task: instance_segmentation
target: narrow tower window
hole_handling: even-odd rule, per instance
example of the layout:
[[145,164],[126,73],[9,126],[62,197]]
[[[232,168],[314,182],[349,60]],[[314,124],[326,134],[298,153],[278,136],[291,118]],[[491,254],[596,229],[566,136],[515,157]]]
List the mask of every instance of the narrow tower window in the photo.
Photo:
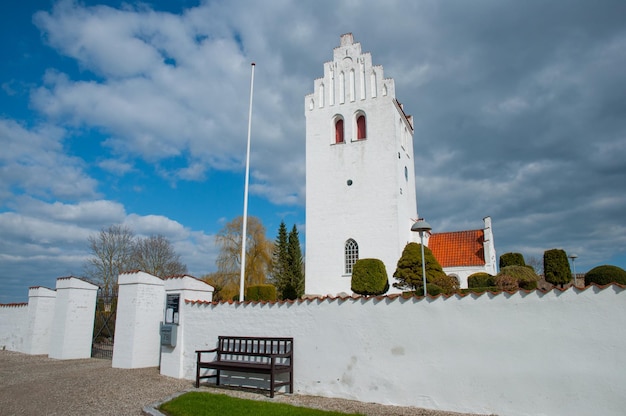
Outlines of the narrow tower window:
[[342,104],[345,102],[345,75],[343,71],[339,73],[339,103]]
[[357,119],[357,140],[365,139],[366,137],[366,123],[365,116],[363,115],[359,115]]
[[351,102],[355,101],[355,72],[352,68],[349,74],[349,98]]
[[344,143],[344,120],[340,118],[338,118],[335,123],[335,143]]
[[353,267],[359,257],[359,252],[358,245],[356,241],[352,239],[348,239],[345,244],[345,274],[352,274]]

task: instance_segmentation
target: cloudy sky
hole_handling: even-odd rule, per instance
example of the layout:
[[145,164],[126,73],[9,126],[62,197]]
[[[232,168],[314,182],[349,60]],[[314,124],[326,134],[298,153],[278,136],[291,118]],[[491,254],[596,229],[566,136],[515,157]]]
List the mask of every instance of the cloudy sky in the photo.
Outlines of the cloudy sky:
[[559,248],[578,255],[575,266],[580,273],[600,264],[626,265],[626,1],[436,1],[169,1],[122,2],[25,0],[0,5],[0,303],[27,301],[28,286],[54,287],[56,277],[82,275],[89,237],[110,224],[125,223],[141,236],[161,234],[171,240],[192,274],[198,277],[215,270],[214,234],[228,221],[242,213],[251,62],[256,62],[252,138],[250,215],[260,216],[272,240],[281,221],[297,225],[305,239],[305,142],[304,96],[312,91],[314,79],[323,76],[323,63],[330,60],[341,34],[349,32],[396,83],[396,95],[415,120],[415,162],[419,212],[437,232],[481,228],[483,216],[492,216],[497,252],[513,251],[540,258],[546,249]]

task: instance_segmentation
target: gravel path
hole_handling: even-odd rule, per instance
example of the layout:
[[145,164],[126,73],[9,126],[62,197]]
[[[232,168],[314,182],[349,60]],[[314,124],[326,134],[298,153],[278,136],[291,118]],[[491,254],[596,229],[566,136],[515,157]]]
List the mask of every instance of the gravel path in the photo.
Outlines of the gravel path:
[[[34,356],[8,351],[0,351],[0,415],[42,415],[51,416],[96,415],[101,416],[116,415],[142,415],[143,407],[159,402],[181,391],[194,390],[192,381],[161,376],[156,368],[126,370],[111,368],[111,361],[103,359],[56,360],[43,356]],[[395,416],[460,416],[465,414],[426,410],[417,408],[389,406],[338,399],[332,399],[312,396],[280,394],[272,401],[322,409],[364,414],[370,416],[386,415]],[[198,390],[222,393],[244,398],[270,400],[267,396],[247,391],[202,387]]]

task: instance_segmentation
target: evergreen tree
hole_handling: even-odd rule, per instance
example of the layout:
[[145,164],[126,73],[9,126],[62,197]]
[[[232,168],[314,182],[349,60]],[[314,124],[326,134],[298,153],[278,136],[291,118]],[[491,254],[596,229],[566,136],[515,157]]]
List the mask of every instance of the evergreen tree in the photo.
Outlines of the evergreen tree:
[[288,236],[288,246],[289,270],[289,281],[283,293],[283,299],[296,299],[301,296],[304,292],[303,258],[299,238],[299,234],[295,223],[292,229]]
[[572,275],[567,256],[564,250],[560,249],[552,249],[544,252],[544,273],[546,281],[554,285],[560,285],[561,287],[572,280]]
[[[396,270],[393,276],[397,281],[393,286],[400,289],[409,290],[415,290],[423,287],[422,266],[421,245],[417,243],[411,242],[406,245],[404,249],[401,257],[398,261]],[[424,254],[426,262],[426,280],[430,288],[430,283],[439,284],[441,280],[447,282],[450,278],[444,273],[441,266],[428,247],[424,247]]]
[[286,226],[283,220],[281,222],[279,228],[277,237],[274,244],[272,271],[272,282],[277,289],[278,295],[283,300],[283,293],[289,280],[289,265],[288,236]]
[[303,260],[297,227],[294,225],[290,233],[288,234],[284,221],[281,221],[275,242],[275,246],[273,254],[273,260],[272,283],[276,286],[278,293],[279,299],[296,299],[304,293]]

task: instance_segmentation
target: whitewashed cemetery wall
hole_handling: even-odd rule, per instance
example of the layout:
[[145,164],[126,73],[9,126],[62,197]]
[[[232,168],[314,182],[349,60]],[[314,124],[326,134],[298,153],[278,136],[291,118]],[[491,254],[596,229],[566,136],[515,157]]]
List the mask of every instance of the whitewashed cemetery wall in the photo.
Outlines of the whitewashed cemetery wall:
[[168,365],[170,375],[191,379],[195,377],[195,350],[215,347],[218,335],[279,336],[294,337],[296,393],[353,399],[362,401],[479,413],[495,413],[503,415],[622,415],[626,401],[626,326],[622,323],[626,312],[626,291],[620,285],[604,288],[590,287],[584,290],[518,292],[513,294],[456,296],[422,300],[384,297],[365,299],[321,299],[291,303],[234,303],[184,302],[179,331],[184,331],[184,345],[177,346],[183,358],[183,369],[177,370]]
[[30,354],[48,354],[51,358],[68,359],[87,358],[91,356],[91,350],[97,291],[98,287],[81,279],[73,277],[63,277],[56,280],[56,290],[40,287],[30,287],[28,303],[0,305],[0,348]]
[[14,304],[6,304],[0,305],[0,350],[22,351],[25,339],[27,335],[26,330],[28,322],[28,303],[16,303]]

